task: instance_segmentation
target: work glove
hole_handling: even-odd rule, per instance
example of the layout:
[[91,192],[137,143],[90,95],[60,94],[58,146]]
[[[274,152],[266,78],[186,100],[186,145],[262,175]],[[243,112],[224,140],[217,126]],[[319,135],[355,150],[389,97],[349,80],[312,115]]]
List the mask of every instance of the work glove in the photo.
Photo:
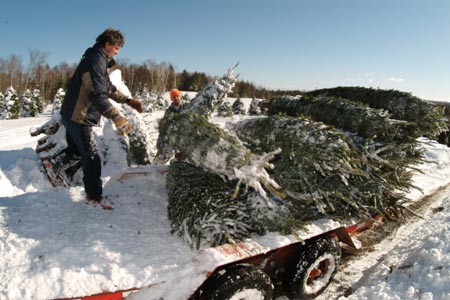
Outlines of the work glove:
[[140,100],[133,98],[131,98],[127,100],[126,103],[128,105],[139,112],[140,113],[144,112],[143,111],[143,107],[142,104]]
[[118,131],[118,134],[121,135],[127,134],[132,130],[131,125],[128,120],[120,115],[118,115],[112,118],[112,119]]

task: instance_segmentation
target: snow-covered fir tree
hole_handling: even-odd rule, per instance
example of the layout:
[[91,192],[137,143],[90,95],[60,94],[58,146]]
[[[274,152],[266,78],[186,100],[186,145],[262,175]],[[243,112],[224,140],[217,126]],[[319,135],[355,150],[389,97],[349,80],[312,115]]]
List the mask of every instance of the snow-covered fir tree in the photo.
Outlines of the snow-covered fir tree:
[[165,110],[168,106],[168,102],[165,99],[163,95],[159,95],[148,91],[148,90],[145,86],[143,90],[140,94],[136,94],[135,97],[141,99],[144,109],[144,111],[149,113],[157,111],[161,111]]
[[175,150],[181,150],[187,161],[205,170],[219,174],[231,180],[238,179],[240,184],[253,187],[265,197],[266,194],[262,186],[277,193],[279,187],[277,183],[271,179],[267,172],[266,168],[271,168],[269,163],[276,151],[262,155],[254,155],[233,135],[209,122],[210,115],[222,104],[234,87],[237,77],[233,72],[237,66],[233,66],[223,77],[216,80],[200,92],[196,96],[179,114],[166,114],[159,124],[159,138],[161,142],[158,149],[159,153],[167,153],[166,149]]
[[7,114],[6,119],[16,119],[20,118],[20,110],[21,108],[19,99],[15,90],[12,86],[8,88],[7,89],[5,93],[5,99],[7,110]]
[[183,93],[185,94],[182,94],[183,103],[186,105],[186,104],[190,103],[192,99],[191,98],[188,93]]
[[40,94],[40,90],[38,89],[33,89],[32,94],[32,101],[35,105],[37,110],[37,113],[42,113],[44,109],[44,105],[42,96]]
[[[232,74],[234,68],[231,68],[224,76],[205,88],[179,113],[167,113],[159,124],[161,146],[157,152],[166,154],[165,149],[179,151],[179,157],[185,164],[170,170],[171,176],[167,183],[169,194],[169,217],[172,223],[173,231],[182,235],[191,246],[197,247],[204,242],[215,245],[247,236],[250,232],[259,231],[255,226],[277,222],[268,218],[268,213],[256,213],[254,208],[262,205],[263,209],[270,210],[274,209],[268,196],[269,192],[271,196],[281,198],[286,196],[276,181],[272,179],[268,172],[273,166],[270,162],[280,150],[279,149],[263,154],[254,154],[232,133],[209,122],[209,118],[224,101],[233,88],[237,77]],[[248,216],[246,211],[254,211],[256,216]],[[199,225],[206,230],[201,232]],[[229,214],[223,212],[229,208]],[[222,199],[217,201],[211,199]],[[289,220],[283,217],[280,219]]]
[[60,88],[57,90],[52,103],[52,114],[56,113],[55,112],[60,110],[62,103],[63,100],[65,95],[65,91],[61,88]]
[[[153,148],[154,142],[150,135],[150,132],[146,129],[148,128],[143,119],[141,115],[133,109],[125,105],[120,105],[122,106],[117,106],[122,115],[128,119],[132,127],[132,131],[128,135],[128,142],[127,157],[128,165],[143,165],[150,164],[153,159],[155,155]],[[112,122],[109,119],[108,122]]]
[[442,117],[444,107],[425,101],[409,93],[395,90],[387,90],[359,87],[335,87],[337,88],[323,89],[307,92],[304,96],[310,96],[333,97],[346,99],[350,101],[357,102],[367,105],[374,108],[387,110],[391,115],[393,119],[402,120],[408,122],[408,134],[403,134],[406,139],[408,136],[415,137],[425,136],[430,137],[434,137],[438,135],[443,131],[448,131],[447,119]]
[[222,117],[231,117],[233,114],[231,106],[228,102],[224,101],[221,105],[218,106],[217,111],[217,116]]
[[171,223],[172,232],[182,237],[187,244],[196,249],[206,247],[213,246],[244,239],[253,233],[264,234],[269,229],[273,230],[288,226],[289,220],[286,216],[286,211],[281,208],[268,207],[265,203],[254,201],[258,197],[252,189],[241,189],[238,193],[232,194],[237,181],[226,181],[219,175],[205,171],[201,168],[184,162],[171,162],[166,183],[168,190],[168,216]]
[[37,108],[35,103],[33,100],[32,94],[30,90],[28,88],[23,94],[21,98],[21,117],[35,117],[37,114]]
[[233,103],[232,106],[232,110],[233,114],[238,115],[245,115],[246,113],[245,109],[244,104],[241,100],[239,96]]
[[1,91],[0,93],[0,120],[5,120],[7,117],[7,108],[6,104],[5,97]]
[[233,75],[233,73],[236,68],[238,64],[234,65],[236,66],[231,67],[223,77],[217,79],[211,84],[206,87],[194,97],[184,110],[190,111],[204,116],[209,119],[215,111],[228,96],[232,91],[239,75]]
[[144,110],[144,112],[150,113],[153,112],[152,102],[151,98],[151,94],[145,86],[142,92],[135,95],[135,97],[140,99],[142,103]]
[[166,100],[163,95],[157,95],[157,96],[153,105],[153,106],[156,111],[161,111],[165,110],[168,106],[169,105],[167,101]]
[[255,97],[254,97],[251,102],[249,107],[248,114],[249,115],[261,115],[261,110],[259,106],[260,102],[260,100]]
[[[113,101],[111,101],[112,104],[117,106],[121,113],[123,115],[128,119],[132,127],[132,131],[129,133],[128,138],[127,160],[129,165],[135,164],[138,165],[144,165],[150,163],[153,159],[155,155],[153,148],[154,142],[141,115],[127,105],[120,105]],[[117,88],[120,91],[131,98],[131,93],[125,84],[122,79],[121,71],[117,69],[110,74],[110,78],[112,82]],[[108,122],[112,122],[109,119]]]

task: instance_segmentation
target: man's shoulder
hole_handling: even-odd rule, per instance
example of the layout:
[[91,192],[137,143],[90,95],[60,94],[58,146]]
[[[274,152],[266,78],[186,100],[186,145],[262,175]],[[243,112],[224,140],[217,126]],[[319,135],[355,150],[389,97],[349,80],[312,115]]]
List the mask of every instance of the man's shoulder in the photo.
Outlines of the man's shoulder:
[[84,55],[84,60],[87,62],[94,63],[99,62],[106,63],[106,58],[103,53],[99,47],[94,46],[92,47],[87,49]]

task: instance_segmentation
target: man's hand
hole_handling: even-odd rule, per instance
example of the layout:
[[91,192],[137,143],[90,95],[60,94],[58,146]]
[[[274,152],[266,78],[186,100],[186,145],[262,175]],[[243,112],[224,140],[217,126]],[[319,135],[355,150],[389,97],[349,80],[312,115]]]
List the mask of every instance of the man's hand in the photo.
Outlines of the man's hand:
[[126,103],[127,104],[131,107],[136,110],[140,113],[144,112],[143,111],[143,107],[142,104],[140,100],[133,98],[131,98],[127,100]]
[[127,119],[119,115],[116,115],[112,120],[117,128],[119,136],[120,135],[128,134],[131,130],[131,125]]

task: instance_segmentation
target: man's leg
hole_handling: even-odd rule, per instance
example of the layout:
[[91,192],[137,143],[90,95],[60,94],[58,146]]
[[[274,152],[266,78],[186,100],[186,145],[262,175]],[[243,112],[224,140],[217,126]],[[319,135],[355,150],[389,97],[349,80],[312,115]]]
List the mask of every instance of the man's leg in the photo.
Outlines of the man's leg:
[[86,194],[92,199],[101,199],[103,188],[102,190],[101,171],[101,161],[93,134],[92,127],[79,124],[71,121],[67,122],[63,121],[63,123],[66,128],[66,130],[81,157],[83,172],[83,181]]
[[66,130],[66,139],[68,147],[64,150],[64,156],[63,154],[62,164],[67,177],[71,180],[78,169],[82,166],[81,157],[76,145],[69,133]]
[[103,191],[102,187],[101,174],[101,160],[98,151],[96,143],[93,135],[91,126],[82,126],[82,131],[81,135],[86,156],[83,160],[83,180],[85,188],[86,194],[92,199],[99,199],[100,201]]

